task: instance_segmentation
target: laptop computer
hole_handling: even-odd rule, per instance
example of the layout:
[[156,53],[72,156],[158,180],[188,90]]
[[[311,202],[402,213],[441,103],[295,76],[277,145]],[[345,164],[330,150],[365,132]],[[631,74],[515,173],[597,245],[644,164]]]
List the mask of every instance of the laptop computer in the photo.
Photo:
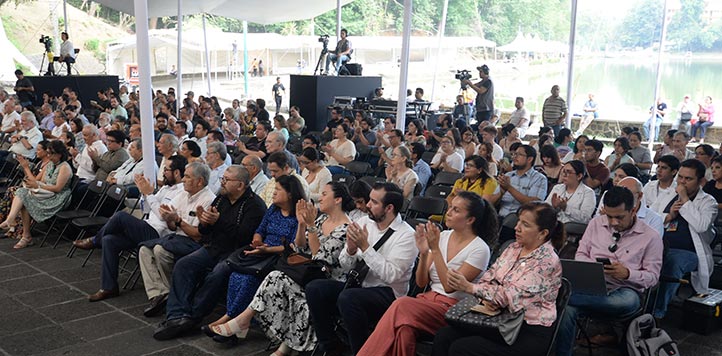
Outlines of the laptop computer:
[[566,259],[561,259],[562,269],[562,275],[570,281],[573,292],[591,295],[607,295],[607,288],[604,273],[603,263],[597,262],[591,262]]

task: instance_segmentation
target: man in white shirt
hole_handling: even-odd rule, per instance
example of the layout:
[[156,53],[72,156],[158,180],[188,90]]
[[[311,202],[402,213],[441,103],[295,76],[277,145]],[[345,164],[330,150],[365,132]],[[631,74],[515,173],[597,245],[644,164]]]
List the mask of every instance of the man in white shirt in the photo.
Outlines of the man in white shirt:
[[71,74],[71,64],[75,63],[75,59],[76,55],[74,46],[70,40],[67,32],[62,32],[61,37],[62,41],[60,51],[60,57],[55,57],[55,61],[66,63],[67,67],[67,75],[70,76]]
[[649,182],[643,189],[644,197],[644,204],[652,210],[661,215],[669,203],[677,194],[676,189],[677,183],[675,179],[680,166],[680,162],[674,155],[665,155],[660,157],[657,164],[656,173],[657,179]]
[[206,157],[206,161],[210,169],[210,176],[208,184],[208,188],[215,194],[218,194],[221,184],[220,180],[226,169],[230,166],[225,163],[225,159],[228,155],[224,144],[220,142],[210,142],[208,146]]
[[181,181],[183,178],[187,161],[183,156],[173,156],[169,167],[163,172],[164,186],[153,195],[153,185],[145,178],[137,175],[135,182],[144,197],[143,210],[148,213],[148,217],[142,220],[122,211],[115,213],[101,230],[93,237],[75,241],[73,245],[80,249],[88,250],[101,247],[103,251],[101,282],[101,290],[88,297],[91,302],[98,301],[117,296],[119,293],[117,280],[120,251],[134,249],[140,242],[161,237],[171,232],[170,228],[161,216],[160,207],[170,205],[174,198],[184,191],[184,185]]
[[45,139],[50,140],[61,139],[64,132],[72,131],[68,123],[65,115],[62,111],[56,110],[53,114],[53,127],[51,130],[47,130],[43,132]]
[[273,196],[276,184],[276,179],[281,176],[287,175],[291,175],[297,178],[303,187],[306,198],[310,196],[310,190],[307,181],[294,170],[289,164],[287,155],[283,152],[276,152],[269,155],[268,162],[268,169],[271,175],[272,179],[268,181],[263,190],[259,195],[264,201],[269,208],[273,201]]
[[1,127],[2,133],[13,133],[17,130],[17,126],[20,122],[20,115],[15,109],[16,104],[14,99],[10,98],[5,102],[3,109],[3,117]]
[[[348,227],[346,245],[339,257],[341,267],[351,271],[349,275],[358,275],[358,278],[348,278],[357,281],[356,288],[345,288],[345,282],[324,279],[310,282],[305,289],[311,318],[317,335],[320,349],[328,353],[335,353],[341,347],[340,341],[336,338],[334,330],[336,315],[344,322],[353,355],[357,353],[368,337],[371,326],[377,322],[395,299],[406,294],[413,263],[418,251],[415,244],[414,231],[401,217],[399,213],[403,204],[403,193],[394,183],[376,183],[371,192],[367,215]],[[384,237],[388,239],[379,247],[374,247]]]
[[683,131],[679,131],[674,134],[672,141],[672,150],[669,154],[674,156],[681,162],[685,160],[695,158],[695,152],[687,148],[687,144],[688,145],[691,138],[689,134]]
[[263,192],[266,185],[269,181],[269,179],[263,172],[263,162],[257,156],[247,155],[242,160],[242,166],[248,170],[250,177],[250,181],[249,185],[251,189],[255,194],[259,195]]
[[528,112],[524,106],[524,97],[517,97],[515,101],[515,105],[516,109],[511,113],[509,123],[514,124],[519,134],[519,138],[524,138],[527,130],[530,124],[530,116]]
[[111,108],[109,112],[114,120],[119,116],[125,118],[123,119],[128,120],[128,115],[127,111],[120,103],[119,99],[114,95],[112,95],[110,99]]
[[[128,146],[128,151],[130,158],[123,163],[120,167],[115,170],[111,171],[107,178],[107,181],[112,184],[124,185],[125,186],[133,184],[136,175],[142,175],[144,171],[142,145],[141,139],[133,139]],[[138,197],[138,191],[136,187],[129,187],[128,196],[134,198]],[[155,171],[159,170],[156,164]]]
[[180,121],[180,120],[175,123],[173,130],[174,134],[174,136],[180,144],[181,143],[188,139],[187,129],[188,125],[185,121]]
[[502,161],[504,154],[503,149],[496,143],[496,139],[498,134],[498,131],[495,126],[488,125],[481,129],[481,134],[483,142],[488,143],[492,143],[493,147],[492,157],[497,161]]
[[[179,140],[174,135],[170,134],[163,134],[159,140],[156,144],[157,151],[162,157],[161,163],[159,169],[162,171],[166,166],[169,162],[169,158],[176,154],[176,150],[179,145]],[[162,177],[158,177],[160,178],[158,184],[162,186]]]
[[0,151],[0,160],[3,160],[9,152],[19,155],[21,155],[29,159],[35,159],[37,144],[43,139],[43,135],[37,127],[37,122],[34,114],[30,111],[26,111],[21,114],[21,123],[22,129],[17,134],[13,135],[10,139],[11,146],[9,151]]
[[89,150],[93,150],[100,156],[109,150],[104,143],[100,140],[98,129],[92,125],[83,126],[82,133],[86,145],[80,153],[75,148],[71,148],[70,152],[73,157],[74,165],[77,169],[76,175],[83,181],[92,181],[96,176],[93,160],[89,154]]
[[190,139],[198,144],[201,150],[201,158],[205,159],[207,151],[207,136],[210,129],[210,124],[203,120],[199,120],[195,126],[194,137]]

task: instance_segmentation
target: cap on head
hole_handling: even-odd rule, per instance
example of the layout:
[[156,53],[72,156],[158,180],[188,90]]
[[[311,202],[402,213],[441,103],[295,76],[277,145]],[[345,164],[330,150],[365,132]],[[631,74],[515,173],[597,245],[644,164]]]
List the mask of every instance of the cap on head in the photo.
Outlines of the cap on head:
[[486,64],[482,64],[484,65],[477,67],[477,71],[478,70],[482,72],[487,75],[489,74],[489,68]]

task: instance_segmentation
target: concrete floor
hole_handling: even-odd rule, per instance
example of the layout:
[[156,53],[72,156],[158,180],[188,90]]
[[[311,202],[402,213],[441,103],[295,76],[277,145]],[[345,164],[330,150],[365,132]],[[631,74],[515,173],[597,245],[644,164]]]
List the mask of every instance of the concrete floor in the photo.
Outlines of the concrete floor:
[[[56,249],[46,246],[42,248],[35,246],[20,250],[11,249],[16,240],[2,239],[0,243],[0,355],[232,355],[268,355],[268,340],[257,327],[253,328],[246,341],[233,347],[218,344],[206,337],[198,330],[176,340],[160,342],[152,338],[153,328],[162,318],[144,318],[142,311],[147,302],[141,279],[134,290],[124,290],[119,297],[96,303],[89,303],[86,297],[100,288],[100,251],[93,254],[88,265],[80,267],[85,254],[82,250],[71,259],[64,256],[69,244],[63,243]],[[682,355],[722,355],[722,331],[718,330],[708,336],[698,335],[681,329],[681,310],[674,308],[662,326],[677,341]],[[594,349],[594,355],[619,355],[620,351],[613,349]],[[218,308],[205,322],[212,321],[223,313],[223,308]],[[587,355],[586,349],[578,348],[575,355]],[[428,354],[428,348],[419,348],[420,354]],[[121,284],[127,279],[127,275],[121,274],[120,278]]]

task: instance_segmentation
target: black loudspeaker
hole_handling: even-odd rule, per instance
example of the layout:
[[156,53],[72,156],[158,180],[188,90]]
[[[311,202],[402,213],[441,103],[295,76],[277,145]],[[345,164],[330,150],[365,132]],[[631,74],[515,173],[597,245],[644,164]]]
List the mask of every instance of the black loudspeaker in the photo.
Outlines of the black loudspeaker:
[[361,64],[357,63],[346,63],[345,66],[347,70],[348,74],[346,75],[357,76],[361,76],[362,74],[363,68]]

